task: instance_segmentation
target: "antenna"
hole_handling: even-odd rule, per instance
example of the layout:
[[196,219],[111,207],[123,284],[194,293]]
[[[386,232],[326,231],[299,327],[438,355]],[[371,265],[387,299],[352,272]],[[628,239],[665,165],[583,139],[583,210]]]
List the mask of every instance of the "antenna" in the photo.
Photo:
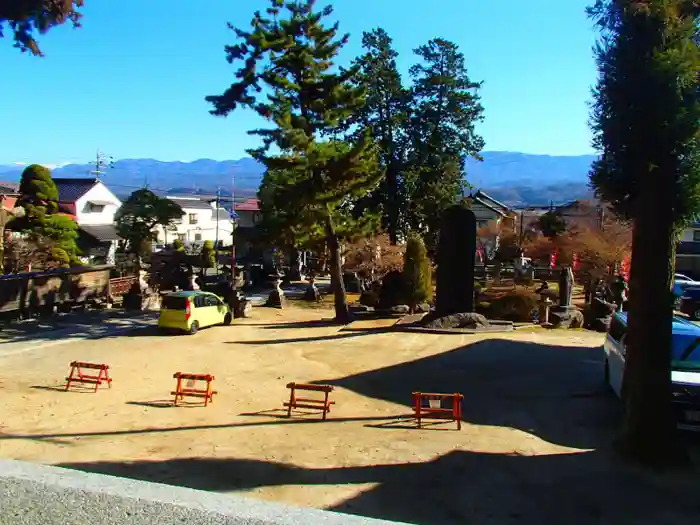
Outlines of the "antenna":
[[100,181],[100,176],[106,174],[106,169],[110,169],[114,168],[114,160],[113,156],[105,154],[98,149],[96,153],[95,169],[89,172],[95,176],[96,180]]

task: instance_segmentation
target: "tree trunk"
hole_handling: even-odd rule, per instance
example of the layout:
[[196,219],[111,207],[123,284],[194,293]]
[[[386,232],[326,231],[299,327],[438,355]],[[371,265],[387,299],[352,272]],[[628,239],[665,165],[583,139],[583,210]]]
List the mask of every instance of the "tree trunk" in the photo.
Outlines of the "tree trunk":
[[340,255],[340,245],[331,216],[329,213],[326,217],[325,231],[327,243],[330,254],[330,265],[331,287],[334,293],[336,322],[347,325],[350,321],[350,314],[347,302],[344,284],[342,277],[342,269]]
[[399,212],[398,207],[397,168],[395,162],[391,162],[388,167],[386,173],[388,220],[388,232],[391,245],[397,245],[398,241],[398,232],[399,228],[398,221]]
[[628,321],[628,334],[626,338],[626,363],[623,384],[623,395],[626,411],[622,435],[619,443],[621,453],[627,458],[649,465],[669,465],[681,461],[684,455],[678,439],[671,402],[671,374],[672,314],[669,302],[675,242],[673,231],[673,183],[676,175],[669,169],[663,171],[657,168],[654,172],[645,174],[640,190],[634,222]]

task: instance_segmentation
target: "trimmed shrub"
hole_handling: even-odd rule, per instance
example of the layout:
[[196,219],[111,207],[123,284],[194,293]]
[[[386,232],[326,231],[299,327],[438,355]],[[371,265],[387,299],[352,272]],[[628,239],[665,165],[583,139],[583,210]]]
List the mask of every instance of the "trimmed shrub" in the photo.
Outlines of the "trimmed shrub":
[[532,312],[538,308],[538,295],[531,291],[519,288],[502,296],[494,299],[490,302],[489,313],[489,318],[517,322],[527,322],[532,321]]
[[201,264],[200,262],[202,268],[212,268],[216,267],[216,257],[215,252],[212,241],[208,240],[203,243],[201,251]]
[[417,304],[424,302],[432,298],[432,286],[430,262],[427,256],[427,251],[422,239],[416,235],[412,235],[407,239],[406,249],[404,257],[403,278],[406,288],[406,299],[411,313],[413,313]]

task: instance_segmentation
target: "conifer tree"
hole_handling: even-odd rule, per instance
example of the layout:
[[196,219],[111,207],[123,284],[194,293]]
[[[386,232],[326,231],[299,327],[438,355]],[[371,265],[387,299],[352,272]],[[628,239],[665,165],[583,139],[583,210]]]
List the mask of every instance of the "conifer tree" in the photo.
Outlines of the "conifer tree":
[[602,36],[595,51],[599,71],[591,122],[595,134],[594,145],[603,154],[591,171],[591,183],[599,196],[612,204],[618,214],[633,221],[633,234],[625,376],[623,382],[623,395],[626,411],[620,449],[627,456],[646,463],[664,463],[678,459],[678,445],[671,402],[672,314],[671,287],[675,261],[675,248],[682,231],[700,212],[700,157],[698,147],[700,132],[700,100],[698,96],[698,72],[700,68],[700,52],[697,44],[699,6],[695,0],[597,0],[589,10]]
[[413,80],[412,97],[413,106],[410,126],[411,154],[409,160],[413,172],[408,211],[412,230],[421,232],[428,247],[434,247],[442,213],[449,206],[455,204],[464,193],[464,170],[467,156],[481,161],[480,153],[484,146],[484,139],[476,132],[475,125],[484,119],[479,93],[481,83],[472,81],[468,75],[464,56],[455,43],[437,37],[414,51],[421,61],[409,69]]
[[[332,14],[332,7],[317,9],[314,0],[281,1],[272,0],[265,14],[255,13],[250,30],[234,29],[241,42],[226,48],[228,61],[241,66],[236,73],[237,81],[221,95],[206,98],[215,107],[210,113],[224,117],[239,108],[249,107],[274,126],[250,131],[262,138],[263,146],[249,153],[267,168],[265,190],[259,193],[267,210],[295,210],[289,219],[298,227],[297,219],[313,217],[321,229],[331,256],[331,282],[335,297],[335,313],[338,322],[347,323],[350,318],[342,277],[339,233],[337,219],[340,214],[349,224],[356,219],[354,201],[376,187],[382,175],[374,146],[367,134],[351,142],[324,139],[346,119],[363,107],[365,100],[364,89],[352,84],[351,80],[357,75],[357,66],[341,70],[335,63],[336,57],[348,40],[348,35],[339,36],[338,24],[326,25],[323,21]],[[276,215],[284,221],[284,213]]]
[[403,276],[406,287],[406,294],[410,313],[414,313],[416,305],[432,298],[432,289],[431,268],[425,245],[419,236],[412,234],[407,240],[404,258]]

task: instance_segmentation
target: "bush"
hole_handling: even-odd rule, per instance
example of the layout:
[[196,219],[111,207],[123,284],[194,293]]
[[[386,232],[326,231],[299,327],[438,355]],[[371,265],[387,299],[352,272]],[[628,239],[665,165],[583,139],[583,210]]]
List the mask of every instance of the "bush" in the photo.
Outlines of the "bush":
[[375,308],[379,306],[380,299],[379,295],[376,290],[371,289],[361,293],[359,300],[360,304],[364,306],[371,307]]
[[184,245],[182,241],[178,238],[174,240],[172,244],[173,248],[176,252],[184,252]]
[[403,277],[406,288],[406,297],[411,313],[415,310],[416,305],[431,299],[432,293],[431,267],[423,241],[419,236],[411,235],[407,241],[404,260]]
[[214,249],[212,241],[208,240],[203,243],[200,256],[201,258],[201,268],[212,268],[216,267],[216,258]]
[[495,319],[506,320],[516,322],[528,322],[532,320],[532,312],[538,308],[538,296],[532,291],[520,288],[508,293],[491,301],[489,309],[489,317]]

